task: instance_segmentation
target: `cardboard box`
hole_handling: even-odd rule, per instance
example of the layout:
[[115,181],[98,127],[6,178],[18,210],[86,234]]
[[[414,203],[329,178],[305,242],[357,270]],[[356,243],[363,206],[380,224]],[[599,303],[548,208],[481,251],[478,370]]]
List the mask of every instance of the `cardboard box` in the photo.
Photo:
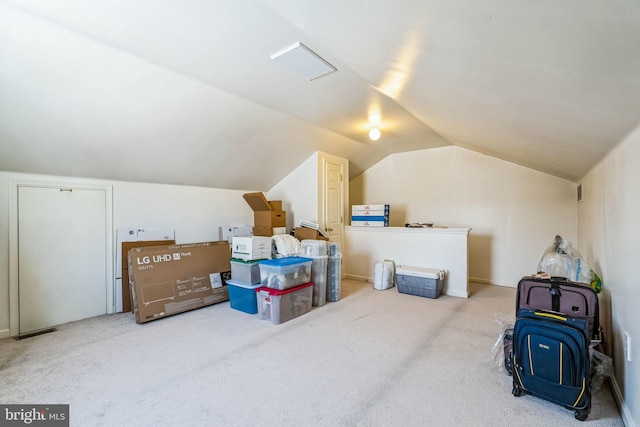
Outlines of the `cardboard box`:
[[[271,205],[262,192],[256,192],[254,193],[246,193],[242,196],[249,205],[253,211],[265,211],[274,210]],[[282,206],[280,201],[274,201],[274,206],[280,208],[276,210],[281,210]],[[279,205],[276,204],[279,202]]]
[[130,250],[128,255],[129,269],[129,277],[133,300],[133,310],[137,323],[143,323],[228,300],[228,291],[225,280],[230,279],[230,262],[231,252],[227,241],[218,241],[188,244],[135,248]]
[[268,202],[271,208],[271,210],[278,211],[282,211],[282,201],[276,200],[278,201],[270,201]]
[[122,291],[122,312],[131,312],[133,307],[131,292],[128,267],[128,254],[131,249],[141,247],[164,246],[176,244],[174,240],[155,240],[151,241],[122,242],[122,258],[121,262],[122,268],[121,275],[122,281],[121,285]]
[[389,210],[352,210],[352,216],[389,216],[390,212]]
[[116,288],[114,293],[115,305],[115,312],[123,312],[131,311],[130,296],[128,279],[124,276],[128,276],[128,272],[125,274],[122,273],[127,270],[127,253],[122,251],[122,244],[126,242],[155,241],[161,242],[160,245],[175,244],[174,237],[175,233],[173,229],[147,228],[118,228],[116,232],[116,249],[115,262],[116,266],[114,271]]
[[286,227],[286,212],[282,210],[282,201],[268,201],[262,192],[257,192],[255,193],[246,193],[242,196],[254,212],[254,227]]
[[387,204],[383,205],[352,205],[351,226],[374,226],[388,227],[390,220],[390,205]]
[[254,211],[254,223],[256,227],[286,227],[286,212],[282,211]]
[[253,227],[252,231],[254,236],[272,237],[275,233],[274,234],[274,229],[271,227]]
[[376,221],[360,221],[352,220],[351,222],[351,226],[368,227],[389,227],[389,222],[388,220]]
[[390,205],[388,204],[373,204],[371,205],[352,205],[352,212],[359,211],[376,210],[380,210],[385,211],[388,213],[390,210]]
[[296,227],[294,230],[294,237],[301,241],[309,239],[310,240],[323,240],[328,241],[329,239],[321,235],[318,230],[313,229],[305,227]]
[[286,227],[253,227],[252,231],[254,236],[258,236],[271,237],[275,235],[283,234],[287,234],[286,231]]
[[272,251],[272,241],[270,237],[258,236],[235,236],[232,241],[232,257],[238,259],[246,261],[265,259],[270,259]]
[[389,221],[389,217],[388,215],[384,216],[360,216],[352,215],[351,220],[354,221],[384,221],[388,223]]

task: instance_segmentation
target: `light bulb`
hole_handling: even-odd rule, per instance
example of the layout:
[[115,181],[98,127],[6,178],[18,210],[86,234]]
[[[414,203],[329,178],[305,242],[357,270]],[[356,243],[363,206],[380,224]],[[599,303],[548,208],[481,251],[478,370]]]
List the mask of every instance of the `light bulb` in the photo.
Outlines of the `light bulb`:
[[380,138],[381,134],[380,130],[376,127],[373,127],[369,132],[369,138],[374,141],[378,140]]

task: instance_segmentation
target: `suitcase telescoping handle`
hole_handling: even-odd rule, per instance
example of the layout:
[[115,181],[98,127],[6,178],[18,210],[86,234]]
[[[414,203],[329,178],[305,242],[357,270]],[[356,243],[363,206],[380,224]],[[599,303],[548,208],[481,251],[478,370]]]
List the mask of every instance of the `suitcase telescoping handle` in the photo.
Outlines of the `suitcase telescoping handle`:
[[545,311],[541,310],[535,310],[534,314],[537,316],[551,318],[558,320],[565,321],[567,321],[567,317],[559,314]]
[[552,311],[559,311],[560,307],[560,298],[561,296],[560,283],[566,283],[566,279],[559,277],[552,277],[550,280],[550,284],[549,291],[551,295],[552,307]]

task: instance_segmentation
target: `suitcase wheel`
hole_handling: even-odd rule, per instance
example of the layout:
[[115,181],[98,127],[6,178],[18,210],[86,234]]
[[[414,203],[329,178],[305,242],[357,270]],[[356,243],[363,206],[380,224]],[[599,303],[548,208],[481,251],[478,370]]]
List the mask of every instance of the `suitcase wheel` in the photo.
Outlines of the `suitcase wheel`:
[[[514,385],[512,391],[513,396],[518,397],[522,396],[524,394],[524,390],[520,387],[516,385]],[[577,418],[577,415],[576,416]]]
[[574,415],[577,420],[581,421],[585,421],[587,418],[589,414],[589,411],[587,410],[577,410]]

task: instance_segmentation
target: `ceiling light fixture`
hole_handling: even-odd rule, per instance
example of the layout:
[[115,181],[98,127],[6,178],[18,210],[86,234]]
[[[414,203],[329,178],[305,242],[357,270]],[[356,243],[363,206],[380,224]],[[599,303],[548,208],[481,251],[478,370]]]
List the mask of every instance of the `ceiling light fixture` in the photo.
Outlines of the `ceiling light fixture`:
[[330,73],[334,72],[338,69],[332,65],[310,49],[301,42],[296,42],[295,44],[281,51],[271,55],[271,59],[277,60],[308,79],[313,80]]
[[381,114],[378,112],[371,112],[369,115],[369,138],[373,141],[377,141],[381,136],[381,132],[379,128],[381,120]]

